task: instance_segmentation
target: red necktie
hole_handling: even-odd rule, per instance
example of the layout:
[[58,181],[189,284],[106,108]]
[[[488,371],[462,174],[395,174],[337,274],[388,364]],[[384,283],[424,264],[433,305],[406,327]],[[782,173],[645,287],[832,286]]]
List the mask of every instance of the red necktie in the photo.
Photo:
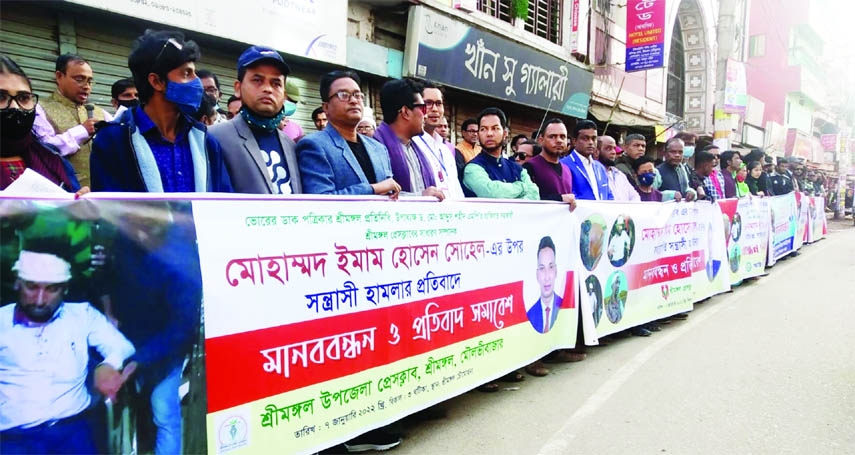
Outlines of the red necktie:
[[550,323],[550,309],[552,308],[547,307],[545,308],[546,318],[544,322],[544,333],[546,333],[549,331]]

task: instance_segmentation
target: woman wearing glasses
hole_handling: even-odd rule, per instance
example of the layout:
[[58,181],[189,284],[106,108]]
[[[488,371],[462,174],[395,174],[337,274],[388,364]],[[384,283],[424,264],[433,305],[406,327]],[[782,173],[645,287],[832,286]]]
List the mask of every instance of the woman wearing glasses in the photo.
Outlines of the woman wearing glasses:
[[2,171],[0,178],[0,190],[4,190],[27,169],[37,172],[52,182],[69,191],[78,191],[79,185],[68,162],[38,141],[32,133],[38,101],[38,96],[32,92],[31,82],[19,66],[5,55],[0,55],[0,164]]

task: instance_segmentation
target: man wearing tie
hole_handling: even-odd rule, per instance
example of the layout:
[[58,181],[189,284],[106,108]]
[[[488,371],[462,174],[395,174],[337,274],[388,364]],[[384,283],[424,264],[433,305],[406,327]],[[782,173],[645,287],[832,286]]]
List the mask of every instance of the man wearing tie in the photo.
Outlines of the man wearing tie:
[[596,124],[589,120],[579,120],[573,130],[573,149],[569,155],[560,161],[571,170],[573,185],[572,191],[577,199],[592,200],[614,200],[609,185],[606,168],[598,161],[594,159],[593,154],[596,149],[597,131]]
[[536,303],[527,311],[528,318],[535,330],[541,333],[547,333],[555,323],[562,300],[561,296],[556,293],[554,287],[557,274],[557,268],[555,258],[555,246],[551,237],[547,236],[542,238],[539,244],[537,258],[538,262],[536,274],[540,292],[540,296]]

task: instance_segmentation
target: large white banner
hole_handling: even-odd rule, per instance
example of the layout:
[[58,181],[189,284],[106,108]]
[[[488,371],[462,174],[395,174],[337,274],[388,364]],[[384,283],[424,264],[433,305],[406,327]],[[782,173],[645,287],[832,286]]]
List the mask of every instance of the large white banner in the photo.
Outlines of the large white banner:
[[342,65],[346,62],[347,0],[188,0],[180,1],[158,0],[65,0],[72,2],[128,16],[255,45],[264,45],[289,54]]

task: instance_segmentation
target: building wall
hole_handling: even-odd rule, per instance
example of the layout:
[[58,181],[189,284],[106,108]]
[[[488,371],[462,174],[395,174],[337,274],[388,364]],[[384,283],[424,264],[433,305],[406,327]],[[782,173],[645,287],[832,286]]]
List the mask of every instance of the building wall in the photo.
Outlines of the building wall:
[[799,91],[802,71],[799,66],[790,66],[789,61],[790,38],[791,30],[794,25],[808,23],[809,3],[803,0],[752,0],[751,7],[749,33],[751,37],[764,36],[765,52],[763,56],[755,57],[749,56],[747,60],[747,80],[748,92],[765,103],[764,122],[774,122],[786,125],[786,105],[787,93]]

